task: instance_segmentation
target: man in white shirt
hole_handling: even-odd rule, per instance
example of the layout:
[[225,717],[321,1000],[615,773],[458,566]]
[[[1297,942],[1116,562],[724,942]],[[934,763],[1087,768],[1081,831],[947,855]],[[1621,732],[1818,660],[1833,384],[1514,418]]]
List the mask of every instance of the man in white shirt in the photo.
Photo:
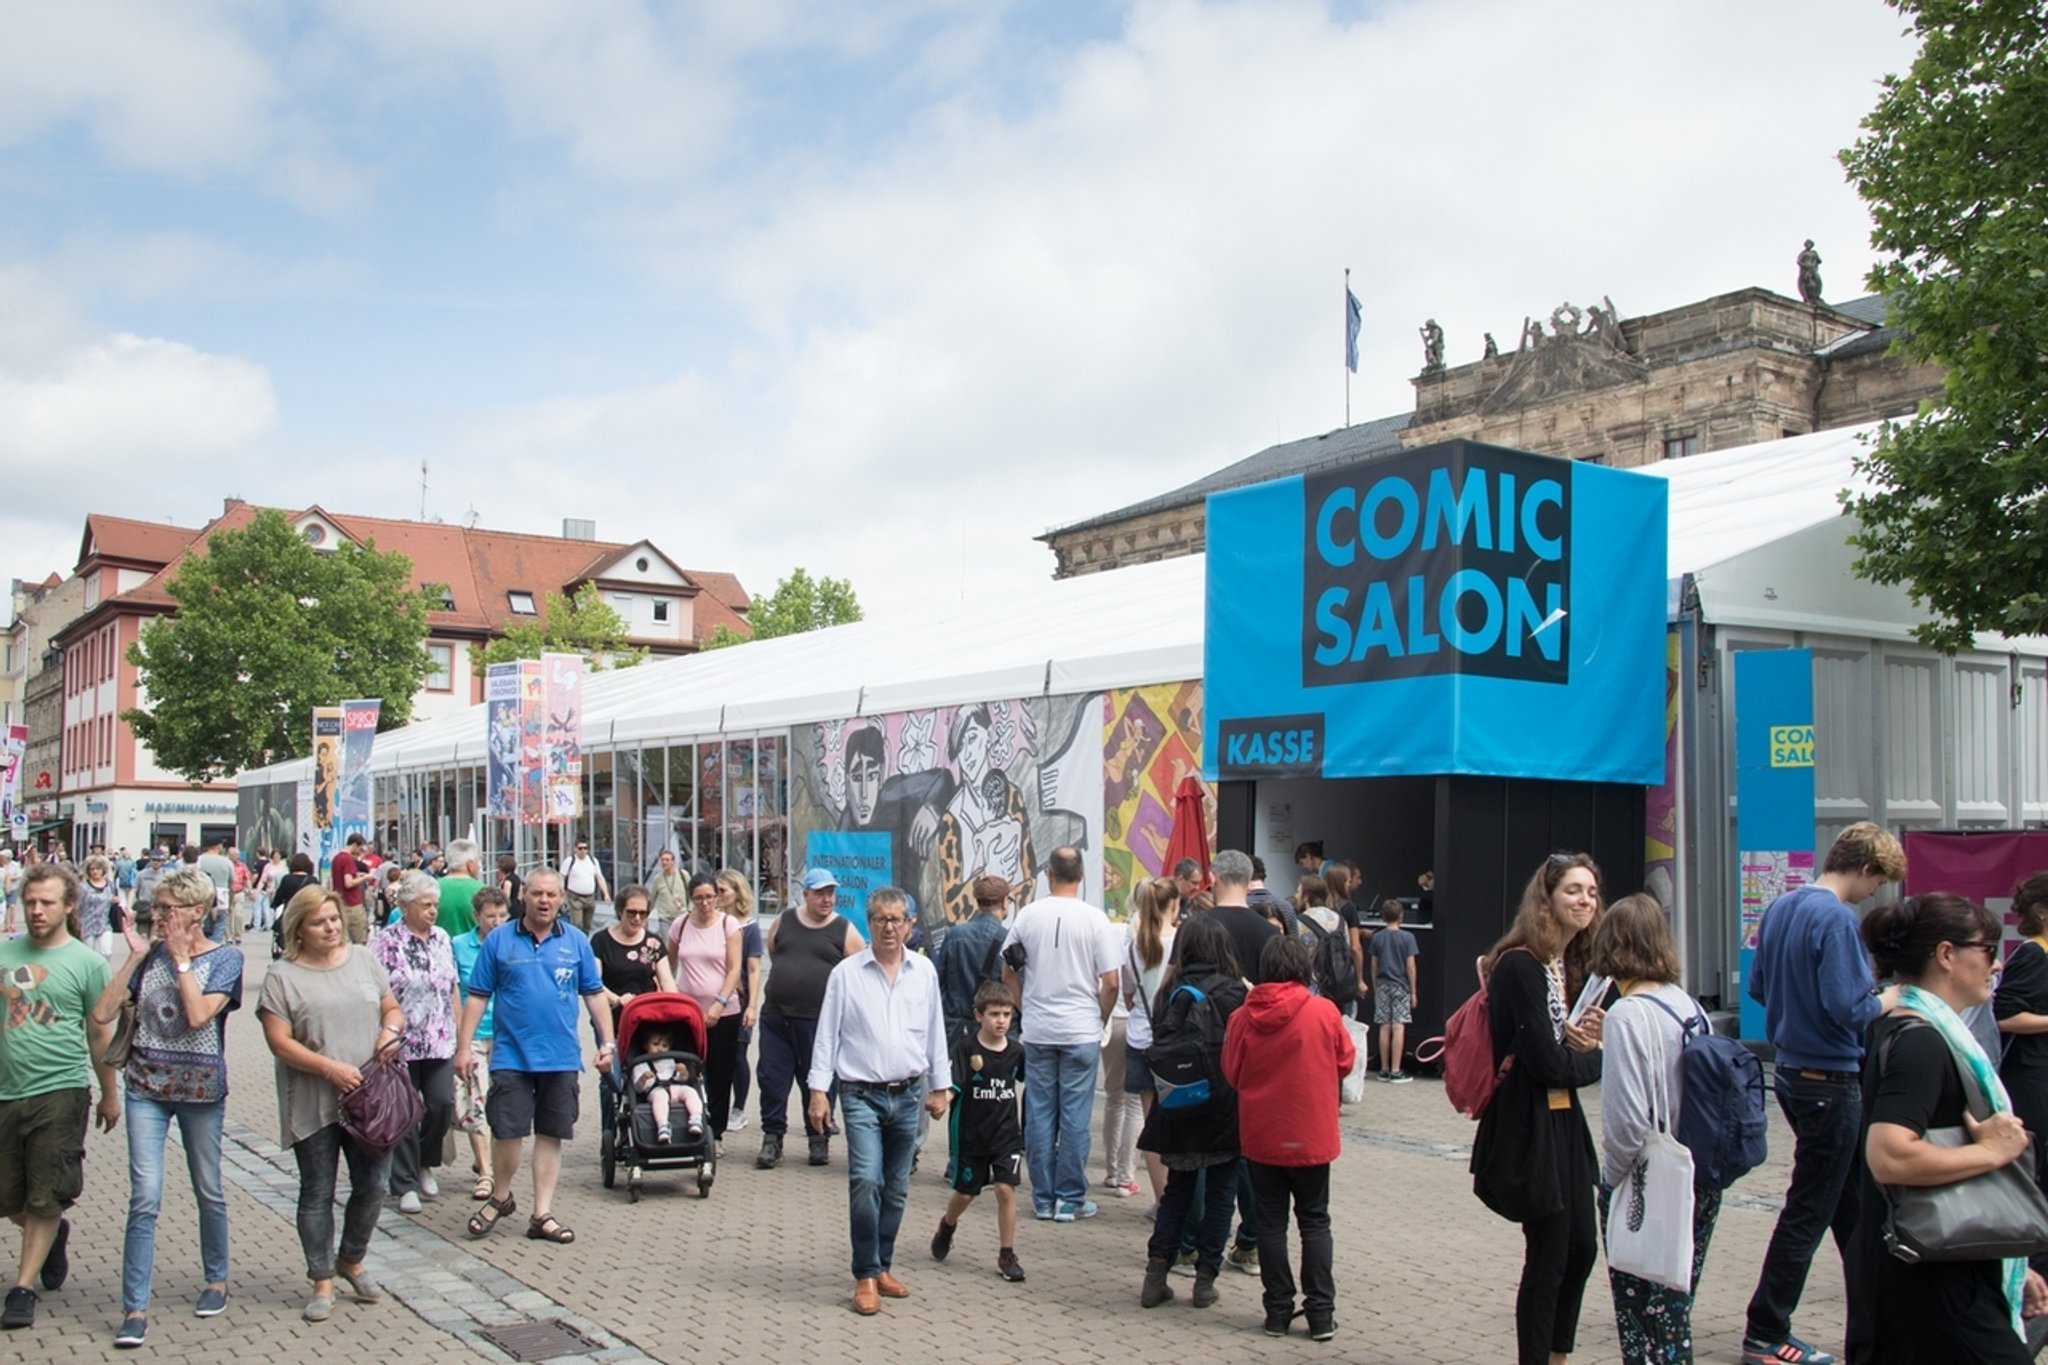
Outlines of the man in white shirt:
[[937,972],[923,956],[905,952],[910,923],[907,893],[887,886],[870,893],[867,904],[872,945],[837,964],[828,976],[809,1072],[809,1116],[814,1130],[822,1131],[829,1118],[832,1088],[836,1082],[847,1146],[854,1309],[865,1316],[878,1312],[881,1297],[906,1298],[911,1291],[891,1274],[894,1246],[907,1200],[921,1098],[932,1119],[944,1118],[950,1101],[951,1074]]
[[1027,905],[1013,916],[1004,946],[1005,981],[1022,1002],[1026,1072],[1025,1138],[1035,1214],[1038,1219],[1068,1222],[1095,1215],[1097,1206],[1086,1198],[1092,1103],[1097,1080],[1101,1034],[1118,992],[1119,942],[1102,910],[1079,899],[1084,873],[1083,857],[1075,847],[1055,849],[1045,866],[1051,895]]
[[564,912],[586,935],[591,931],[596,903],[599,899],[610,900],[610,892],[597,862],[590,854],[588,841],[579,839],[574,846],[574,851],[560,866],[564,889]]

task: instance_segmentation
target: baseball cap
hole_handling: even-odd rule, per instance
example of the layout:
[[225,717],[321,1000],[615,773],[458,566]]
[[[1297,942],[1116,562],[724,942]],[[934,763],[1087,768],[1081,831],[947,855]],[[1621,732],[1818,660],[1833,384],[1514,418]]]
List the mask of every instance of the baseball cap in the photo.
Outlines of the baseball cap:
[[802,886],[807,892],[837,887],[837,877],[827,869],[814,867],[807,870],[802,879]]

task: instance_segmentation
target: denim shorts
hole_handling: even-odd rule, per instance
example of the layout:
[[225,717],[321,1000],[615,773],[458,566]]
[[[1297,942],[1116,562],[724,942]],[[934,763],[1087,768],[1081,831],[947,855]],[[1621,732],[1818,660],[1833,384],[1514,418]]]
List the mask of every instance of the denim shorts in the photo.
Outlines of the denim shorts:
[[1144,1095],[1154,1093],[1156,1088],[1153,1076],[1150,1070],[1146,1051],[1126,1045],[1125,1067],[1122,1091],[1128,1095]]

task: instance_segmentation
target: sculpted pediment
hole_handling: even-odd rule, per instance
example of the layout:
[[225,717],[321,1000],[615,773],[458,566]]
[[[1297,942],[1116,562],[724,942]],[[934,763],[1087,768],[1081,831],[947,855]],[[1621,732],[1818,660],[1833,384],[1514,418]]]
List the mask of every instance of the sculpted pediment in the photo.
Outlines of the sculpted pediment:
[[1562,304],[1549,315],[1550,331],[1540,319],[1526,318],[1519,347],[1499,385],[1478,405],[1482,415],[1531,406],[1560,396],[1593,391],[1644,378],[1649,367],[1633,354],[1611,299],[1605,299],[1583,310],[1569,303]]

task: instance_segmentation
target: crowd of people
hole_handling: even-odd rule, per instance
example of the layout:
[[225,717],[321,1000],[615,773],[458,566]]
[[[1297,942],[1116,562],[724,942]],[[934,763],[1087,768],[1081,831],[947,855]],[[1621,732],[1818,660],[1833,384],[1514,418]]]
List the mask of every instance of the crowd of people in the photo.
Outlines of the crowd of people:
[[[199,1316],[224,1312],[232,1289],[223,1177],[227,1016],[243,1004],[245,933],[275,938],[256,1009],[274,1063],[280,1139],[296,1161],[309,1322],[384,1295],[367,1262],[386,1201],[410,1215],[440,1195],[445,1156],[469,1141],[473,1238],[487,1237],[529,1197],[524,1236],[562,1246],[578,1240],[553,1207],[564,1143],[576,1134],[587,1018],[608,1108],[622,1092],[656,1102],[661,1142],[680,1129],[720,1147],[758,1096],[759,1170],[781,1165],[793,1085],[812,1166],[845,1141],[853,1310],[867,1316],[909,1293],[895,1256],[913,1168],[942,1121],[949,1195],[929,1252],[947,1259],[979,1195],[995,1191],[995,1271],[1020,1283],[1019,1211],[1058,1225],[1096,1216],[1091,1158],[1107,1197],[1153,1196],[1138,1304],[1155,1309],[1176,1300],[1175,1272],[1191,1272],[1190,1305],[1214,1305],[1226,1266],[1259,1275],[1266,1333],[1337,1334],[1329,1175],[1341,1151],[1339,1083],[1364,1071],[1375,1025],[1380,1077],[1401,1080],[1419,952],[1394,903],[1366,922],[1349,868],[1307,845],[1293,901],[1272,895],[1257,860],[1233,849],[1136,884],[1123,924],[1085,900],[1082,852],[1052,850],[1041,895],[987,876],[970,886],[976,910],[925,951],[912,896],[893,887],[868,892],[864,932],[845,915],[830,871],[805,872],[802,900],[764,925],[745,877],[680,871],[665,853],[646,884],[609,888],[581,845],[557,868],[486,867],[471,840],[387,867],[354,838],[322,881],[303,854],[244,860],[224,845],[162,858],[0,859],[7,918],[0,963],[11,1006],[0,1039],[0,1210],[22,1228],[20,1267],[0,1324],[22,1328],[66,1278],[86,1129],[126,1127],[130,1179],[115,1346],[147,1341],[167,1139],[175,1122],[199,1219]],[[1743,1324],[1747,1365],[1829,1365],[1836,1357],[1792,1330],[1809,1266],[1826,1231],[1843,1255],[1851,1362],[2029,1361],[2028,1323],[2048,1312],[2047,1260],[1906,1260],[1893,1252],[1887,1217],[1899,1189],[1946,1187],[2013,1165],[2048,1183],[2048,871],[2021,882],[2013,906],[2023,940],[2007,960],[1999,916],[1952,894],[1880,898],[1906,871],[1897,838],[1861,823],[1837,838],[1815,880],[1774,901],[1762,916],[1747,990],[1764,1008],[1778,1103],[1793,1145],[1788,1186]],[[1485,1208],[1522,1228],[1526,1254],[1513,1308],[1519,1362],[1555,1365],[1574,1350],[1587,1284],[1657,1133],[1676,1131],[1685,1108],[1686,1050],[1707,1015],[1685,988],[1666,909],[1646,894],[1610,901],[1591,856],[1559,852],[1536,868],[1482,972],[1493,1074],[1471,1147],[1473,1189]],[[1652,1280],[1609,1265],[1617,1335],[1627,1362],[1691,1361],[1693,1305],[1724,1191],[1702,1166],[1691,1195],[1691,1274]],[[613,1058],[622,1011],[638,996],[687,994],[706,1026],[696,1063]],[[417,1121],[388,1136],[361,1110],[393,1085],[416,1097]],[[580,924],[582,896],[613,900],[610,923]],[[1580,1098],[1601,1085],[1598,1142]],[[344,1162],[350,1187],[337,1229],[335,1199]]]

